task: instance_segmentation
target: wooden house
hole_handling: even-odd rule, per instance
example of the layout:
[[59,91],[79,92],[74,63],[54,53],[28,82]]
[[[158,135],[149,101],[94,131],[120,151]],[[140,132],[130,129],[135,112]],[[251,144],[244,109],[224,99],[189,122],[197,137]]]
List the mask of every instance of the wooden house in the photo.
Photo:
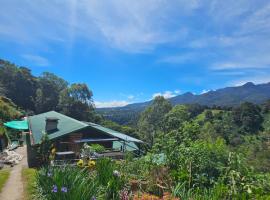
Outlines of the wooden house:
[[30,167],[36,165],[36,149],[40,144],[42,140],[43,135],[47,132],[49,140],[53,142],[57,152],[74,152],[77,158],[79,156],[81,148],[84,143],[93,143],[103,145],[107,149],[111,149],[113,152],[118,150],[113,148],[117,145],[119,151],[123,152],[127,150],[138,151],[141,143],[143,143],[142,141],[124,134],[91,122],[82,122],[67,116],[54,111],[48,112],[28,117],[29,135],[28,133],[26,137],[28,157],[28,163]]

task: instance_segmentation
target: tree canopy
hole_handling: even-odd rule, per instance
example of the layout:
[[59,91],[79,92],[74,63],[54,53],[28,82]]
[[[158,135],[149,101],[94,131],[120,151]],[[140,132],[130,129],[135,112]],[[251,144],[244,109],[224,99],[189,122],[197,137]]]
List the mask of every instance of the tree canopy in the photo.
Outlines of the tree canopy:
[[154,99],[154,100],[150,106],[146,108],[144,112],[142,112],[141,116],[138,122],[138,127],[139,133],[144,140],[145,141],[151,146],[153,145],[155,136],[162,130],[164,129],[164,125],[163,122],[165,114],[166,114],[171,110],[172,106],[169,101],[167,101],[164,97],[160,96],[159,96]]
[[68,115],[80,120],[84,120],[87,121],[93,119],[94,115],[94,104],[92,98],[92,92],[88,87],[86,84],[72,84],[71,86],[61,91],[59,99],[59,106],[64,114]]
[[31,70],[25,67],[20,67],[14,64],[4,60],[0,60],[0,95],[4,95],[9,98],[18,106],[23,110],[27,111],[30,114],[46,112],[52,110],[56,110],[63,113],[80,120],[87,120],[94,121],[98,120],[98,115],[94,111],[93,94],[86,84],[82,83],[76,83],[69,85],[68,82],[54,74],[46,71],[37,77],[31,74]]

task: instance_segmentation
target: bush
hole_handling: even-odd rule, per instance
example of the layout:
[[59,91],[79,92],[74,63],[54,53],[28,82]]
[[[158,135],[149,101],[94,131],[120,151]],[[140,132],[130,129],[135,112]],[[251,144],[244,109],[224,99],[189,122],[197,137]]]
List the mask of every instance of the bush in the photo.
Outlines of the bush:
[[218,178],[220,176],[222,167],[224,167],[227,160],[227,150],[225,144],[221,139],[213,143],[202,141],[197,141],[192,143],[188,146],[182,144],[177,147],[172,154],[167,154],[167,162],[170,167],[172,176],[176,182],[186,183],[187,188],[196,187],[212,187],[215,182]]

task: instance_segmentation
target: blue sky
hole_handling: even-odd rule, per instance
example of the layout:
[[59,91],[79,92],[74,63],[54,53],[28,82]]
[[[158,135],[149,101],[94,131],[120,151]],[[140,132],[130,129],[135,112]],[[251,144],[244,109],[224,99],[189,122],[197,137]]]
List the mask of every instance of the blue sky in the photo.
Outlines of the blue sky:
[[270,2],[266,0],[166,0],[33,0],[2,0],[0,10],[0,58],[9,60],[19,65],[29,67],[36,76],[45,71],[50,71],[62,77],[70,82],[86,82],[94,94],[94,98],[97,107],[119,106],[151,99],[156,95],[163,95],[167,98],[189,91],[197,94],[227,86],[240,85],[248,81],[259,83],[270,82]]

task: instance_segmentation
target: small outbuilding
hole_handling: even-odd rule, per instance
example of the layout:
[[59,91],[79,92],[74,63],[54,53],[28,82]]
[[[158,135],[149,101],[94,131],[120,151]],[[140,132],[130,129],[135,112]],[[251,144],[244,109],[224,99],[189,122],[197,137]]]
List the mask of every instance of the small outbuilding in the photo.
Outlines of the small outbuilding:
[[48,112],[28,117],[28,121],[29,133],[26,137],[28,158],[28,162],[29,166],[36,166],[37,163],[36,158],[36,151],[37,147],[41,144],[43,135],[47,133],[49,140],[53,142],[55,147],[58,152],[73,152],[77,158],[84,143],[92,144],[92,143],[101,145],[112,152],[119,152],[132,151],[140,153],[140,144],[143,143],[142,141],[124,134],[102,126],[94,123],[88,122],[79,121],[70,117],[54,111]]

